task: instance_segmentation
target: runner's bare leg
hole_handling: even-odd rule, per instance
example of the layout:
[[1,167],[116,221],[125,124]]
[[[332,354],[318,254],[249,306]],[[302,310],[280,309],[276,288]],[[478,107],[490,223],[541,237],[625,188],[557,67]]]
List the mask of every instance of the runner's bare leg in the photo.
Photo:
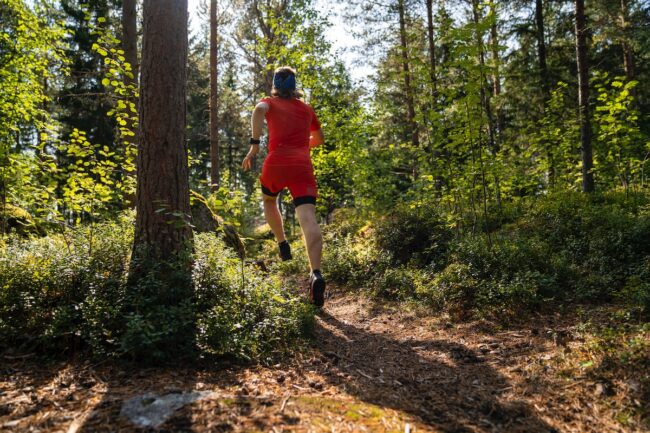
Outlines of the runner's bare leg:
[[266,220],[270,227],[278,243],[280,243],[286,240],[283,225],[283,220],[278,207],[278,197],[274,197],[263,194],[264,213]]
[[303,204],[296,207],[296,212],[302,231],[309,259],[311,270],[320,270],[321,268],[322,245],[323,245],[321,229],[316,218],[315,206],[312,204]]

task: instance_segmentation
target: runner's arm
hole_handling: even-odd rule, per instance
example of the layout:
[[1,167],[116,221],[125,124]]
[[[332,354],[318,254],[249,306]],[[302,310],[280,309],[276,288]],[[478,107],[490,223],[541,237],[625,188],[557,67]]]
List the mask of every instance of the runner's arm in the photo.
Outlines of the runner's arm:
[[269,109],[269,104],[265,102],[259,102],[256,106],[253,112],[251,120],[251,128],[252,132],[251,137],[255,139],[259,139],[262,134],[265,116]]
[[311,132],[309,144],[310,148],[316,147],[323,144],[324,142],[324,135],[322,129],[317,129],[319,130],[313,131]]
[[[268,102],[259,102],[253,111],[251,119],[251,138],[258,140],[262,134],[265,115],[269,108]],[[242,163],[242,168],[245,170],[249,170],[252,166],[252,159],[259,151],[259,145],[251,145],[247,154]]]

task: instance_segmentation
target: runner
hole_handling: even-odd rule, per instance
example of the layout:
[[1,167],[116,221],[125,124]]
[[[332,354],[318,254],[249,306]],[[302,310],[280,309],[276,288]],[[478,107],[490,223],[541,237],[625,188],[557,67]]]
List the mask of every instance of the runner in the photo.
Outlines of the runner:
[[289,67],[281,67],[274,72],[272,97],[261,100],[254,109],[251,122],[252,134],[250,141],[250,149],[242,164],[243,170],[249,170],[252,165],[252,159],[259,151],[259,144],[265,118],[268,126],[268,154],[264,162],[260,179],[263,198],[265,218],[276,238],[282,260],[288,260],[292,258],[290,246],[285,237],[282,217],[278,207],[278,195],[284,188],[288,188],[292,196],[299,222],[302,230],[311,270],[309,281],[311,302],[321,308],[324,304],[324,295],[326,284],[321,272],[322,239],[321,230],[316,218],[315,206],[317,195],[317,188],[310,156],[310,148],[323,144],[324,138],[319,121],[312,107],[300,100],[302,93],[296,90],[296,80],[295,71]]

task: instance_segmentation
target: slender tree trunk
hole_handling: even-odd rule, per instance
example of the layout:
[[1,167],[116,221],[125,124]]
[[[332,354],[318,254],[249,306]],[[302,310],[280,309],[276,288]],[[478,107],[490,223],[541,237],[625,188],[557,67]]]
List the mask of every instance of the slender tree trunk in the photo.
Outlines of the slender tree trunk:
[[620,0],[621,12],[620,18],[621,26],[621,30],[623,35],[622,40],[622,45],[624,65],[624,69],[626,77],[629,81],[633,80],[635,76],[634,59],[633,53],[630,45],[628,41],[628,7],[627,0]]
[[229,183],[231,187],[234,185],[235,181],[235,177],[234,175],[235,171],[233,153],[233,147],[232,138],[229,138],[230,144],[229,142],[228,149],[228,156],[229,178]]
[[478,58],[480,66],[480,79],[481,83],[480,88],[481,100],[488,122],[488,132],[490,147],[494,153],[498,152],[495,136],[494,118],[490,99],[486,90],[486,78],[484,74],[485,68],[485,51],[482,36],[479,30],[480,21],[478,0],[472,0],[472,9],[475,27],[475,35],[478,54]]
[[437,81],[436,70],[437,66],[435,49],[434,34],[433,5],[433,0],[426,0],[427,12],[427,30],[428,44],[430,68],[430,75],[432,98],[432,103],[435,104],[435,100],[437,97]]
[[632,50],[627,42],[623,42],[624,60],[624,69],[626,77],[629,81],[633,80],[635,76],[634,62]]
[[[541,105],[542,115],[544,115],[547,102],[551,98],[547,62],[545,32],[544,9],[544,0],[535,0],[535,13],[538,59],[539,80],[542,96],[542,103]],[[547,156],[549,165],[548,172],[549,186],[554,189],[556,174],[555,160],[553,154],[553,146],[547,145]]]
[[[478,55],[480,67],[480,90],[481,102],[487,118],[488,134],[489,148],[495,157],[500,149],[496,137],[496,129],[491,100],[489,92],[486,88],[487,81],[485,75],[485,50],[483,42],[483,38],[479,28],[480,26],[480,14],[478,0],[472,0],[472,9],[475,26],[475,32]],[[496,199],[499,206],[501,206],[500,183],[498,175],[495,171],[495,181]],[[485,182],[485,171],[482,164],[482,176],[484,189],[484,193],[487,194],[487,188]],[[479,137],[482,136],[479,129]],[[483,198],[487,202],[487,196]],[[482,158],[480,163],[483,164]],[[486,222],[487,220],[487,212],[486,214]]]
[[[260,29],[265,38],[268,45],[272,46],[276,45],[279,41],[277,41],[278,38],[273,27],[269,25],[264,15],[264,11],[260,8],[258,0],[254,0],[252,5]],[[270,96],[272,89],[274,71],[272,69],[268,69],[265,73],[264,89],[265,95]],[[286,11],[288,4],[286,0],[283,0],[274,5],[274,16],[279,19],[283,17]],[[277,60],[274,56],[270,56],[264,60],[266,61],[266,65],[274,65]],[[267,0],[266,5],[267,14],[272,5]]]
[[188,21],[187,0],[144,0],[143,54],[142,58],[139,121],[140,138],[137,160],[137,176],[136,218],[134,254],[143,254],[148,258],[158,262],[174,261],[184,257],[192,240],[192,231],[190,225],[189,185],[187,147],[185,140],[186,112],[186,73],[188,42]]
[[218,190],[220,181],[220,160],[219,137],[219,105],[218,82],[218,29],[217,0],[211,0],[210,7],[210,101],[209,105],[210,113],[210,124],[209,128],[210,142],[210,151],[211,169],[210,173],[211,181],[211,189],[214,191]]
[[501,87],[499,71],[499,61],[500,61],[498,45],[497,13],[496,7],[494,1],[490,0],[489,3],[490,10],[494,17],[490,30],[490,42],[492,58],[494,62],[494,67],[492,76],[493,84],[493,95],[496,96],[500,95],[501,91]]
[[[433,167],[439,160],[442,153],[439,147],[441,143],[442,130],[444,127],[437,117],[438,92],[437,73],[437,63],[434,27],[433,0],[426,0],[427,14],[427,32],[429,59],[431,93],[429,108],[430,112],[427,118],[428,127],[430,131],[428,139],[427,152],[431,158],[430,163]],[[434,169],[436,173],[435,180],[435,185],[436,191],[440,191],[444,181],[442,170]]]
[[[41,151],[44,151],[44,142],[42,138],[42,133],[46,132],[40,129],[37,133],[37,144]],[[47,77],[43,77],[43,93],[47,95],[49,92],[49,82]],[[48,98],[44,98],[41,104],[42,110],[47,113],[49,109],[48,104]]]
[[402,54],[402,61],[407,108],[407,121],[409,125],[412,146],[416,147],[419,146],[419,137],[418,128],[415,119],[415,113],[413,91],[412,92],[408,49],[406,29],[405,9],[404,0],[398,0],[398,6],[400,30],[400,42]]
[[546,102],[550,97],[549,81],[546,54],[545,30],[544,13],[544,4],[543,0],[535,0],[535,15],[536,23],[537,45],[540,80],[542,90],[543,104],[545,107]]
[[[491,46],[492,56],[494,63],[494,67],[492,76],[493,84],[493,95],[497,100],[501,94],[500,59],[499,50],[498,27],[497,29],[498,13],[494,0],[490,0],[489,4],[491,12],[494,16],[494,20],[491,26]],[[502,110],[497,107],[497,115],[496,128],[499,135],[502,134],[505,127],[505,117]]]
[[136,0],[123,0],[122,7],[122,44],[125,54],[124,56],[126,60],[131,66],[133,75],[133,80],[129,76],[126,80],[128,84],[135,84],[137,87],[139,80],[139,68],[137,46],[138,37],[137,30],[137,17]]
[[589,100],[589,69],[587,60],[586,21],[584,0],[575,0],[575,13],[576,53],[579,89],[579,117],[581,148],[582,166],[582,186],[583,192],[590,193],[595,190],[594,178],[592,172],[593,166],[592,143],[591,144],[592,135],[590,119]]

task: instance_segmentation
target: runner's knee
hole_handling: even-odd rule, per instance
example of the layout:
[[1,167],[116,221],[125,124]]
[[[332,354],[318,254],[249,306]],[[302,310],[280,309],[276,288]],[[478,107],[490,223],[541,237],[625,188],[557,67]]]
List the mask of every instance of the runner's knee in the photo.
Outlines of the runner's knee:
[[312,242],[321,240],[322,236],[320,227],[314,219],[310,219],[306,221],[301,221],[302,230],[306,238]]

